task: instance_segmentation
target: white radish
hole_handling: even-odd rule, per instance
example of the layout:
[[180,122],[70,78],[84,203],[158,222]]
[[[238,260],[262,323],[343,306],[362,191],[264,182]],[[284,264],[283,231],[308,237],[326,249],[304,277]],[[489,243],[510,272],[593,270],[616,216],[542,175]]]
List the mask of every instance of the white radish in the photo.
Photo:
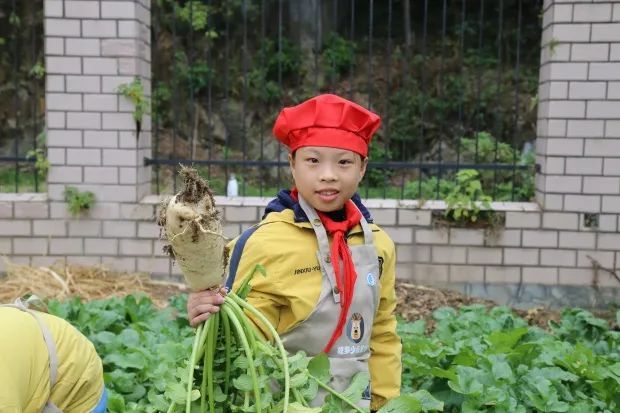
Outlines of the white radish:
[[182,167],[180,172],[184,186],[182,190],[174,196],[164,201],[157,220],[163,230],[163,234],[170,244],[164,250],[176,260],[189,287],[194,291],[217,288],[221,286],[226,265],[225,247],[227,240],[222,233],[222,226],[219,212],[215,207],[213,194],[207,182],[199,176],[196,170],[192,168]]

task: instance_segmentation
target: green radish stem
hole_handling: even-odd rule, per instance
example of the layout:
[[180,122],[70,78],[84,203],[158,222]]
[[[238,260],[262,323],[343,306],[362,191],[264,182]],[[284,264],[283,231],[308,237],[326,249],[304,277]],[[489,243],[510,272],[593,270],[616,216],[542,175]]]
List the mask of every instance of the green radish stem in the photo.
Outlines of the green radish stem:
[[[212,340],[213,348],[212,352],[210,359],[209,371],[213,371],[213,366],[215,362],[215,355],[217,351],[217,345],[219,334],[219,328],[221,320],[221,316],[218,311],[215,321],[215,326],[213,330],[213,336]],[[215,377],[212,373],[208,376],[211,377],[211,384],[210,389],[211,393],[210,396],[210,400],[213,400],[213,406],[212,410],[215,411],[215,398],[214,385],[213,381]]]
[[228,395],[230,375],[230,364],[232,343],[230,329],[230,322],[228,316],[225,312],[221,312],[221,315],[224,327],[224,337],[225,359],[224,384],[224,394]]
[[214,321],[210,321],[204,329],[200,339],[198,343],[199,347],[197,352],[196,363],[201,359],[203,351],[205,353],[205,357],[203,359],[203,374],[201,386],[201,410],[205,411],[206,406],[207,382],[209,375],[204,373],[208,371],[208,354],[210,350],[207,341],[208,339],[209,343],[214,325]]
[[289,403],[290,381],[288,366],[288,358],[282,342],[277,332],[266,317],[253,306],[240,298],[234,294],[228,294],[226,298],[234,302],[254,315],[261,321],[270,332],[276,343],[280,352],[283,363],[283,369],[285,381],[283,413],[287,413]]
[[[290,384],[289,379],[287,355],[282,342],[277,332],[263,314],[261,313],[254,307],[234,294],[229,294],[228,297],[240,306],[246,309],[256,316],[267,327],[277,344],[282,356],[284,362],[283,367],[285,379],[285,397],[283,413],[286,413],[288,405]],[[308,375],[316,381],[318,385],[322,387],[336,397],[340,399],[358,412],[366,413],[356,405],[341,394],[336,391],[310,374]]]
[[210,319],[207,319],[207,322],[205,324],[201,324],[197,329],[191,354],[188,369],[188,381],[187,385],[186,408],[186,413],[191,413],[191,397],[193,382],[194,373],[194,369],[196,362],[196,357],[203,329],[208,327]]
[[[243,312],[240,306],[233,300],[228,301],[227,303],[231,308],[234,312],[238,320],[240,320],[245,333],[249,343],[250,347],[255,352],[257,347],[256,342],[256,338],[258,335],[252,323],[246,321],[247,318]],[[260,376],[264,376],[264,369],[261,363],[258,366],[258,371]]]
[[[206,412],[206,402],[208,397],[210,413],[215,413],[215,401],[213,368],[220,327],[220,322],[223,326],[223,343],[225,350],[224,392],[229,398],[231,363],[233,342],[233,331],[248,360],[248,368],[253,388],[256,412],[261,413],[262,409],[261,403],[260,384],[258,380],[254,357],[254,353],[267,341],[244,312],[244,310],[253,315],[264,325],[273,338],[278,348],[279,357],[270,352],[270,356],[282,370],[284,378],[284,396],[282,413],[288,413],[289,402],[291,391],[296,401],[308,408],[308,403],[298,389],[291,389],[287,354],[282,341],[277,332],[266,317],[253,306],[242,299],[234,293],[229,293],[220,307],[220,312],[214,314],[203,324],[197,328],[189,366],[186,405],[186,413],[191,412],[191,397],[195,367],[204,353],[203,368],[203,379],[201,385],[201,411]],[[309,373],[308,377],[315,381],[322,388],[351,407],[355,412],[364,413],[356,404]],[[244,407],[249,408],[251,392],[246,390],[243,394]],[[173,401],[167,412],[173,413],[176,405]],[[263,366],[259,365],[258,370],[259,374],[264,375]]]
[[[209,413],[215,413],[214,385],[213,380],[213,374],[212,374],[217,341],[217,333],[219,329],[219,323],[220,315],[219,312],[211,315],[212,320],[208,329],[204,365],[205,367],[203,371],[203,386],[201,390],[201,410],[205,412],[205,388],[204,384],[206,384],[206,392],[209,402]],[[205,382],[205,376],[206,378],[206,383]]]
[[228,313],[229,318],[237,332],[237,335],[240,340],[248,361],[249,369],[254,391],[256,409],[256,413],[261,413],[261,400],[256,373],[252,351],[249,346],[248,341],[244,334],[244,330],[239,320],[235,316],[234,312],[226,302],[219,307]]
[[303,396],[298,389],[294,388],[293,390],[292,388],[293,395],[294,395],[297,402],[301,403],[304,407],[308,407],[308,404]]

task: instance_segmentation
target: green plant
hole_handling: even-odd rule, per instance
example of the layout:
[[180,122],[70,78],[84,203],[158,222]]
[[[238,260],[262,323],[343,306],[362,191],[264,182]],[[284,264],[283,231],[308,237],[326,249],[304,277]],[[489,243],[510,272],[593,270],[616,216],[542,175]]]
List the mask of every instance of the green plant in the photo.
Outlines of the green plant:
[[445,199],[446,205],[445,217],[455,221],[476,222],[480,215],[481,207],[488,210],[490,207],[491,197],[485,194],[480,181],[478,172],[470,169],[460,170],[456,175],[456,185]]
[[[394,174],[393,170],[386,168],[368,168],[364,178],[366,183],[373,187],[382,187],[387,183]],[[388,148],[383,148],[379,146],[379,142],[377,142],[369,146],[369,150],[368,157],[370,162],[383,162],[391,159],[392,155]]]
[[554,36],[549,42],[547,45],[547,46],[549,49],[549,55],[550,57],[554,57],[556,50],[556,48],[559,43],[559,42]]
[[118,92],[134,104],[133,118],[136,123],[136,137],[139,138],[143,116],[149,112],[150,100],[145,95],[144,88],[140,79],[137,75],[132,82],[127,84],[123,84],[118,87]]
[[82,214],[91,209],[93,205],[95,200],[95,194],[89,191],[79,191],[76,187],[67,186],[64,192],[65,200],[68,205],[68,210],[72,216],[78,216]]
[[36,144],[37,148],[29,150],[26,154],[26,159],[35,159],[35,167],[38,178],[43,178],[45,177],[50,166],[50,163],[46,156],[46,132],[42,131],[36,138]]
[[449,308],[441,308],[432,313],[436,324],[432,334],[425,336],[426,325],[424,321],[398,325],[403,342],[403,391],[422,388],[444,402],[444,413],[464,412],[515,413],[538,412],[602,412],[609,413],[617,411],[620,406],[620,333],[609,329],[607,323],[580,309],[571,309],[564,312],[560,323],[553,323],[550,333],[529,325],[506,307],[496,307],[489,310],[481,305],[463,306],[459,311]]
[[[433,312],[434,330],[428,334],[425,321],[405,322],[399,319],[398,330],[403,342],[402,396],[383,407],[381,413],[412,413],[431,411],[481,413],[597,412],[606,413],[616,412],[620,403],[620,332],[610,329],[606,322],[581,309],[565,309],[559,322],[551,322],[549,332],[530,325],[507,307],[486,308],[480,304],[455,309],[444,307]],[[86,302],[74,298],[61,302],[53,300],[48,303],[49,312],[69,321],[92,341],[102,359],[106,386],[110,393],[108,407],[111,413],[127,412],[148,413],[168,411],[170,400],[185,397],[188,369],[181,367],[191,349],[195,331],[187,324],[186,295],[171,297],[169,308],[157,309],[149,299],[141,294]],[[313,361],[301,353],[288,356],[292,386],[314,377],[325,377],[326,360],[319,358]],[[245,372],[249,364],[239,348],[230,353],[234,358],[230,373]],[[255,360],[256,366],[262,366],[266,374],[277,369],[271,354],[264,354]],[[215,366],[224,364],[224,337],[217,341]],[[316,410],[310,408],[288,411],[334,413],[342,412],[330,404]],[[230,387],[246,389],[249,382],[246,375],[231,383]],[[265,402],[272,401],[274,395],[266,384],[262,389]],[[222,392],[219,386],[214,389],[215,403],[221,403]],[[230,409],[222,411],[254,412],[251,408]],[[269,352],[271,348],[256,342],[261,351]],[[205,369],[200,365],[196,370],[198,378]],[[224,377],[223,369],[216,371],[217,377]],[[620,310],[615,317],[620,323]],[[282,412],[281,406],[273,411]]]
[[187,91],[192,90],[195,96],[204,91],[208,85],[214,78],[214,71],[213,67],[209,66],[204,58],[196,57],[190,62],[190,58],[185,50],[177,50],[174,54],[174,69],[176,73],[177,80],[176,87],[184,87]]
[[17,27],[21,26],[21,20],[19,16],[13,11],[12,11],[9,17],[9,23],[14,26]]
[[325,42],[322,53],[324,70],[328,79],[336,79],[340,76],[347,73],[352,68],[354,68],[357,49],[357,43],[345,39],[336,33],[331,33]]
[[440,178],[434,176],[429,178],[421,180],[415,180],[409,181],[405,184],[404,197],[406,199],[428,200],[433,199],[445,199],[449,193],[453,191],[455,184],[454,180]]
[[38,148],[35,150],[29,150],[26,155],[26,158],[31,159],[35,159],[35,167],[38,171],[38,172],[44,176],[47,172],[50,166],[50,161],[46,158],[44,149]]
[[[65,301],[50,300],[47,304],[49,312],[69,321],[92,341],[103,362],[104,378],[109,394],[108,410],[112,413],[131,412],[139,413],[172,412],[186,403],[188,376],[186,359],[192,348],[194,331],[189,325],[186,312],[187,295],[173,296],[167,308],[157,309],[149,298],[143,295],[130,295],[86,302],[76,298]],[[201,395],[210,385],[204,384],[190,393],[191,397],[198,397],[192,404],[192,412],[208,412],[211,400],[217,407],[224,406],[217,412],[256,412],[253,405],[246,406],[246,393],[254,391],[251,379],[247,373],[251,366],[243,346],[224,347],[227,337],[225,330],[208,352],[215,350],[215,357],[209,361],[215,366],[214,375],[216,381],[208,399],[201,405]],[[270,412],[283,412],[283,405],[273,401],[282,396],[282,390],[272,386],[275,381],[282,383],[284,376],[280,373],[283,367],[277,360],[277,350],[271,345],[260,340],[252,340],[247,344],[254,349],[254,363],[258,374],[262,405],[276,405]],[[287,357],[291,387],[294,397],[312,396],[319,385],[329,382],[329,362],[324,354],[313,359],[300,352]],[[381,409],[381,413],[413,413],[442,410],[443,404],[425,390],[417,390],[392,401]],[[342,395],[330,394],[322,408],[312,408],[296,403],[290,405],[288,413],[341,413],[349,411],[342,401]],[[349,398],[361,393],[366,383],[362,379],[351,386]],[[205,366],[201,364],[195,371],[197,382],[202,383],[201,377],[205,375]],[[234,339],[237,326],[231,323],[228,338]],[[227,373],[229,378],[228,389],[222,386],[222,380]],[[225,390],[240,396],[225,398]],[[225,367],[227,357],[231,358],[227,371]],[[254,326],[245,332],[252,334]],[[170,407],[170,401],[179,401]]]
[[209,6],[200,2],[189,1],[177,9],[177,15],[180,20],[190,25],[194,31],[202,31],[206,29],[210,10]]
[[39,61],[37,61],[32,67],[29,72],[30,76],[35,78],[38,79],[43,79],[45,75],[46,71],[45,70],[45,66]]
[[277,102],[282,96],[284,87],[290,82],[294,76],[301,76],[302,66],[302,55],[301,48],[292,42],[288,38],[282,37],[280,45],[272,39],[265,38],[261,40],[258,50],[253,60],[252,68],[248,74],[248,83],[250,92],[253,98],[263,102]]
[[148,297],[141,295],[132,295],[121,298],[117,297],[86,302],[76,298],[61,302],[53,300],[48,304],[49,312],[69,321],[92,341],[103,362],[104,377],[109,394],[108,411],[112,413],[134,412],[139,413],[151,413],[157,411],[167,411],[168,399],[163,395],[176,381],[177,366],[184,360],[191,349],[193,337],[193,330],[189,325],[185,312],[187,296],[175,296],[170,301],[170,307],[163,309],[157,309]]
[[484,192],[491,195],[494,200],[501,201],[529,201],[534,197],[535,189],[534,180],[535,174],[533,169],[535,161],[535,151],[526,145],[524,152],[516,149],[506,143],[498,141],[493,135],[485,131],[480,131],[470,138],[462,137],[459,142],[459,149],[461,162],[468,163],[484,164],[497,163],[506,165],[525,166],[525,169],[513,169],[483,170],[479,172],[480,179]]

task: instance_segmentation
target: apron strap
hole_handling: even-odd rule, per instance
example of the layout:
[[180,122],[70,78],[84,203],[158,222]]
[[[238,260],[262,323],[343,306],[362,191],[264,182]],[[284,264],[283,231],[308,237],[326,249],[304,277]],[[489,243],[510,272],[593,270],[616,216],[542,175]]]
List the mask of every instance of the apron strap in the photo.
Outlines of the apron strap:
[[[315,209],[307,203],[307,201],[300,195],[298,195],[300,205],[311,223],[316,236],[320,252],[326,257],[330,257],[329,237],[323,224]],[[371,228],[365,217],[360,211],[361,218],[360,222],[364,235],[364,239],[365,245],[371,246],[374,250],[374,240]],[[332,272],[326,271],[332,286],[337,285],[336,281]],[[335,302],[340,302],[340,293],[333,289],[332,292]]]
[[298,197],[300,206],[301,206],[313,228],[317,238],[319,244],[319,248],[322,252],[328,256],[330,252],[328,235],[316,210],[311,206],[307,202],[300,194]]
[[[0,305],[2,307],[10,307],[18,309],[24,312],[28,313],[34,317],[38,324],[48,351],[49,357],[50,379],[50,393],[57,381],[58,367],[58,361],[56,347],[50,331],[43,321],[36,312],[30,310],[22,300],[18,298],[13,304],[8,304]],[[45,413],[62,413],[49,399],[43,411]]]
[[360,212],[361,217],[360,224],[362,228],[364,235],[364,241],[366,245],[370,245],[374,247],[374,239],[373,235],[372,230],[370,227],[370,225],[364,216],[364,215],[357,205],[354,204],[356,207]]

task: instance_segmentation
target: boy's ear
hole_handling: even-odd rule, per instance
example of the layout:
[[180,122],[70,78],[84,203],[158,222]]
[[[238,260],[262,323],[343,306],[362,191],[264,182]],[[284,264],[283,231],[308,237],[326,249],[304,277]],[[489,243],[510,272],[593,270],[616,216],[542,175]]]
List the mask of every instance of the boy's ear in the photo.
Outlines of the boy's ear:
[[358,183],[361,182],[365,174],[367,168],[368,162],[368,157],[365,157],[361,159],[361,166],[360,177]]
[[294,170],[295,162],[295,158],[290,152],[288,155],[289,166],[290,170],[293,180],[295,179],[295,174]]

